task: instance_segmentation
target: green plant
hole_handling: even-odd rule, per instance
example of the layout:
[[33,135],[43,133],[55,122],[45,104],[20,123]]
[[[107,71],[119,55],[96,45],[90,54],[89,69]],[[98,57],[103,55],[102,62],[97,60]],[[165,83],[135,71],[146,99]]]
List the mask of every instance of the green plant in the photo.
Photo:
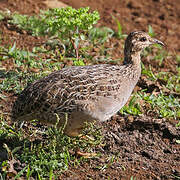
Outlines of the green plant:
[[176,59],[179,64],[180,64],[180,55],[176,55]]
[[[19,129],[16,134],[15,126],[9,126],[6,122],[4,118],[2,117],[0,125],[2,132],[0,130],[0,140],[4,142],[4,146],[0,148],[0,150],[6,151],[8,156],[7,159],[0,162],[0,171],[2,174],[2,176],[7,178],[10,176],[14,177],[16,179],[23,177],[29,178],[33,177],[37,179],[46,179],[57,178],[58,174],[62,173],[63,171],[67,170],[70,165],[73,166],[77,165],[81,162],[87,160],[82,157],[77,158],[76,153],[77,149],[81,151],[88,152],[92,152],[94,147],[101,144],[102,137],[101,134],[101,129],[92,123],[86,125],[86,128],[83,133],[82,137],[77,137],[71,138],[63,134],[63,129],[59,131],[56,127],[51,127],[44,129],[40,129],[33,131],[37,124],[35,120],[32,126],[26,128],[26,133],[23,128]],[[37,140],[29,140],[33,137]],[[85,136],[90,138],[81,138]],[[11,176],[10,174],[11,170],[12,171]]]
[[[160,61],[159,62],[159,66],[162,66],[163,61],[166,57],[167,58],[168,55],[166,51],[159,49],[160,50],[156,53],[158,54],[154,56],[154,60]],[[159,47],[159,46],[158,45],[158,47]],[[160,46],[160,48],[161,48],[161,47]]]
[[20,93],[28,83],[32,82],[37,79],[38,79],[43,76],[40,72],[40,74],[31,74],[22,72],[18,72],[18,73],[14,71],[9,71],[7,72],[1,72],[0,75],[1,80],[2,78],[2,83],[0,83],[0,92],[2,91],[11,92]]
[[151,37],[155,37],[156,35],[151,25],[148,25],[148,33]]
[[180,127],[180,120],[179,123],[176,124],[176,127]]
[[153,81],[157,79],[157,78],[153,72],[150,64],[149,67],[150,68],[146,68],[143,63],[141,63],[142,71],[141,73],[145,75],[150,79],[153,80]]
[[77,66],[84,66],[85,65],[82,59],[75,59],[73,62],[74,65]]
[[113,36],[114,35],[114,31],[111,29],[107,27],[101,27],[103,28],[96,27],[92,28],[89,32],[89,37],[91,40],[91,42],[92,40],[95,44],[97,40],[98,42],[99,43],[103,43]]
[[16,43],[14,43],[12,47],[10,45],[8,49],[3,47],[0,52],[1,52],[2,58],[1,56],[1,60],[5,60],[11,58],[15,59],[17,65],[20,66],[22,65],[22,61],[25,59],[28,60],[32,57],[36,57],[37,55],[28,51],[22,50],[20,50],[16,48]]
[[142,114],[139,102],[138,101],[138,97],[136,93],[135,95],[133,95],[128,104],[128,106],[124,106],[120,111],[120,113],[125,114],[138,115]]
[[160,72],[156,74],[156,79],[157,79],[161,82],[163,82],[162,86],[168,89],[172,92],[175,92],[180,93],[180,77],[177,73],[177,75],[171,72]]
[[180,118],[180,110],[179,112],[180,101],[172,95],[164,95],[162,92],[156,95],[152,94],[143,93],[139,92],[138,94],[145,102],[150,104],[151,106],[151,111],[155,111],[158,116],[159,117],[164,118],[164,117],[168,118],[172,117],[176,119]]
[[96,168],[102,171],[103,171],[108,168],[112,166],[112,164],[116,161],[117,157],[113,155],[109,157],[108,158],[106,163],[102,163],[104,164],[101,166],[97,166]]
[[30,16],[30,17],[23,15],[15,14],[11,17],[13,18],[10,22],[15,24],[19,27],[26,30],[30,31],[35,35],[44,35],[48,34],[50,36],[57,36],[64,42],[62,43],[67,43],[75,49],[76,54],[76,58],[78,58],[78,50],[80,41],[83,41],[86,35],[87,31],[89,31],[98,20],[99,19],[99,15],[97,11],[91,12],[93,13],[88,13],[89,9],[88,7],[84,8],[75,9],[71,7],[66,7],[68,8],[62,8],[60,9],[56,8],[45,11],[41,11],[40,15],[38,16]]
[[122,26],[119,21],[116,17],[112,16],[112,17],[115,21],[117,25],[118,29],[117,34],[116,32],[116,37],[122,39],[126,37],[127,37],[127,35],[122,33]]
[[0,16],[0,21],[4,19],[4,17],[1,13]]
[[11,12],[7,9],[5,11],[1,11],[0,9],[0,20],[2,20],[6,17],[10,17],[11,16]]
[[130,180],[136,180],[136,177],[132,176],[131,176]]

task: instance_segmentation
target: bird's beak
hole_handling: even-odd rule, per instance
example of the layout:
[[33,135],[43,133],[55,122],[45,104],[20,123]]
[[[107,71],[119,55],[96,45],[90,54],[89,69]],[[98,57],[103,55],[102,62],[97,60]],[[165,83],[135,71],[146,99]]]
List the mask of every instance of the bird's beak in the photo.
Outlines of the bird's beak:
[[164,46],[166,45],[162,42],[156,39],[153,39],[153,38],[149,41],[153,44],[158,44],[162,46]]

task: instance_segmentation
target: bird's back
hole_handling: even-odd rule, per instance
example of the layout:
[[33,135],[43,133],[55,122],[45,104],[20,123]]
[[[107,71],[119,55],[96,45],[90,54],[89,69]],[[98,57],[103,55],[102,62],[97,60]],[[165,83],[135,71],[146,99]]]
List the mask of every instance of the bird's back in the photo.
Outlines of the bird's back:
[[36,81],[24,89],[23,91],[17,99],[13,107],[12,115],[13,119],[25,120],[40,119],[38,116],[45,112],[52,112],[60,114],[65,112],[70,113],[74,111],[85,111],[91,114],[94,118],[102,120],[106,120],[112,114],[116,111],[120,109],[126,102],[132,91],[139,77],[140,73],[138,72],[136,76],[130,77],[131,74],[126,66],[112,65],[102,64],[104,65],[84,66],[65,68],[59,71],[54,72],[47,76],[41,79]]

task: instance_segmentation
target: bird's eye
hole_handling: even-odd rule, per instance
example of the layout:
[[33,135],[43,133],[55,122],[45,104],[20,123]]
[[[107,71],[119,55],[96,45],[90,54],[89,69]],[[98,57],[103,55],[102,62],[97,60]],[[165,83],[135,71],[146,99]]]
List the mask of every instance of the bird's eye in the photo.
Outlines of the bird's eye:
[[144,37],[140,38],[141,43],[142,42],[145,42],[147,40],[146,37]]

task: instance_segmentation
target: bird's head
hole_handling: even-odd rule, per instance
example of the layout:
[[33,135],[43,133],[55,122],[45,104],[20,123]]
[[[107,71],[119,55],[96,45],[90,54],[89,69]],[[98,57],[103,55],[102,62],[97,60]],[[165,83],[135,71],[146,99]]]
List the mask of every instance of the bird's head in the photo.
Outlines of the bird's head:
[[160,41],[151,37],[146,33],[141,31],[134,31],[136,32],[131,32],[128,36],[125,43],[125,51],[130,51],[131,53],[136,52],[140,52],[145,48],[153,44],[159,44],[163,46],[165,45]]

